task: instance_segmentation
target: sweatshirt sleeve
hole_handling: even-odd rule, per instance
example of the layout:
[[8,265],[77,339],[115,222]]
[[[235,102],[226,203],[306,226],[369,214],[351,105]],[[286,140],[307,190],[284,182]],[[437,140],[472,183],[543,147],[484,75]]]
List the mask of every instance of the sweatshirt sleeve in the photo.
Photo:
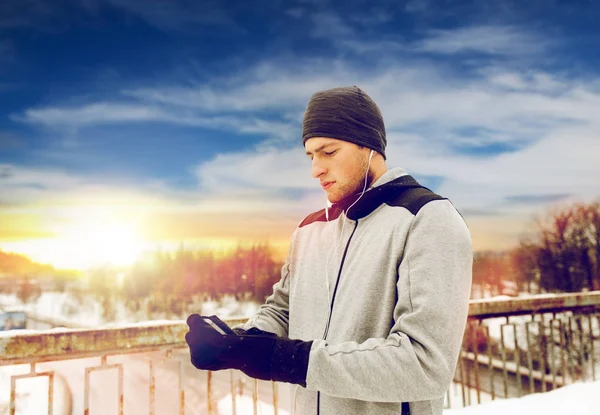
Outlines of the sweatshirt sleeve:
[[472,246],[470,233],[463,219],[450,202],[446,200],[431,202],[422,207],[414,218],[409,231],[398,271],[399,275],[397,286],[398,298],[394,311],[394,324],[387,338],[371,338],[361,343],[351,342],[330,345],[324,340],[314,340],[310,351],[307,378],[307,389],[319,391],[331,396],[378,402],[408,402],[434,399],[443,397],[449,387],[458,359],[467,318],[472,275]]
[[289,298],[290,280],[292,269],[290,264],[296,232],[294,232],[288,256],[284,264],[281,269],[281,278],[277,283],[273,285],[273,292],[258,309],[257,311],[246,323],[233,326],[232,329],[240,328],[244,330],[248,330],[254,327],[266,332],[273,333],[281,337],[287,337],[289,325]]

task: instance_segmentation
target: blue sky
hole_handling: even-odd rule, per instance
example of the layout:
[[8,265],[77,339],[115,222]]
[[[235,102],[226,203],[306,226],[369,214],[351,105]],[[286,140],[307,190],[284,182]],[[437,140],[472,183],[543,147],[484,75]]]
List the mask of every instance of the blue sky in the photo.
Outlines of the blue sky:
[[388,136],[388,167],[404,167],[419,180],[450,199],[465,214],[473,232],[475,249],[507,248],[516,242],[533,215],[558,202],[596,199],[600,194],[600,117],[600,59],[598,55],[600,6],[590,1],[299,1],[258,1],[254,2],[105,0],[68,1],[8,0],[0,4],[0,248],[26,251],[27,241],[55,237],[74,225],[71,219],[85,209],[87,220],[101,220],[88,212],[109,211],[123,222],[135,222],[145,239],[175,241],[217,238],[267,238],[284,243],[304,215],[321,207],[325,197],[310,173],[310,164],[303,152],[300,137],[302,114],[311,94],[321,89],[356,84],[369,93],[382,108]]

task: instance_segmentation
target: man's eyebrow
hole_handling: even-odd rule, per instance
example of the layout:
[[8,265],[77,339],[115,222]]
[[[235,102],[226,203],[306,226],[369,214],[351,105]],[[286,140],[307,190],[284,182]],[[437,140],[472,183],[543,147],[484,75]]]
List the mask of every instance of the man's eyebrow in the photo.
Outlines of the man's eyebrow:
[[[314,152],[317,153],[321,151],[322,150],[327,147],[336,144],[334,143],[327,143],[315,149]],[[308,151],[306,151],[306,155],[312,155],[312,152]]]

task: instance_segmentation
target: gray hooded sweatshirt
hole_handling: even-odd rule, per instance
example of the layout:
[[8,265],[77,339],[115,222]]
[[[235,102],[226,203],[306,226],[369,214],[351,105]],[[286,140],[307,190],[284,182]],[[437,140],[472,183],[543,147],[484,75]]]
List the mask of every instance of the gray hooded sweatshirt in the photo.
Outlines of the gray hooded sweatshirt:
[[294,339],[312,341],[305,387],[293,385],[293,413],[303,415],[400,414],[403,402],[408,402],[411,415],[442,415],[444,399],[454,373],[466,323],[472,275],[472,247],[470,233],[462,217],[449,201],[418,185],[402,168],[387,170],[353,206],[333,206],[326,215],[324,210],[309,215],[294,231],[287,260],[282,268],[282,277],[265,303],[241,328],[248,329],[252,327]]

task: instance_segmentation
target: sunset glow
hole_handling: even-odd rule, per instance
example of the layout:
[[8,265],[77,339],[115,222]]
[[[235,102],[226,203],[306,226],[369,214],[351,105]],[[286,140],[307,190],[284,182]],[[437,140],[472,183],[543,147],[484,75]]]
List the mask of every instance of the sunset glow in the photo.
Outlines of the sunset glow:
[[[142,238],[133,230],[129,228],[116,226],[111,228],[97,229],[83,229],[68,236],[63,237],[25,240],[0,243],[0,250],[24,255],[36,262],[51,265],[56,268],[82,270],[101,265],[124,267],[131,265],[146,254],[153,251],[174,252],[182,248],[194,251],[210,251],[217,257],[225,255],[239,246],[245,248],[261,243],[256,241],[245,241],[223,238],[200,238],[183,241],[179,240],[151,241]],[[268,241],[274,257],[278,259],[283,259],[288,249],[289,242],[285,240]]]
[[134,229],[124,224],[106,224],[98,223],[80,227],[55,238],[38,239],[3,243],[3,250],[24,254],[38,262],[47,263],[59,268],[83,269],[91,266],[107,264],[117,266],[124,266],[132,264],[136,259],[144,247],[145,243],[136,233]]

